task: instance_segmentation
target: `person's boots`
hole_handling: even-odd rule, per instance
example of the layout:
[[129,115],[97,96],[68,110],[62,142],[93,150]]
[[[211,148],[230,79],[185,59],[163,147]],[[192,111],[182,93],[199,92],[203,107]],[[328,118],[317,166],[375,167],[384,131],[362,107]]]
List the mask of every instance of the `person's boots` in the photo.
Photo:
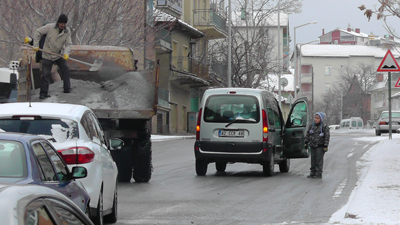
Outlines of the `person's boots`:
[[322,174],[317,174],[312,178],[317,179],[322,179]]
[[315,174],[312,174],[311,172],[311,174],[306,177],[309,178],[314,178],[315,176]]

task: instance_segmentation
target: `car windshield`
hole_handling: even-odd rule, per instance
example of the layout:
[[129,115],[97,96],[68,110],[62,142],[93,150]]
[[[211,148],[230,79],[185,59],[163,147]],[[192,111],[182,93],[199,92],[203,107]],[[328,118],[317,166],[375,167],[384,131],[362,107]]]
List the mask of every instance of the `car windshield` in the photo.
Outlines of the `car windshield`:
[[[399,117],[400,119],[400,112],[392,112],[392,117]],[[381,118],[389,118],[389,113],[387,112],[384,113],[383,112]]]
[[18,178],[27,176],[26,161],[25,153],[23,145],[20,142],[7,140],[0,140],[0,177],[5,178]]
[[1,129],[7,132],[14,132],[25,133],[43,136],[47,139],[53,142],[61,142],[61,143],[74,138],[79,138],[78,124],[74,121],[67,119],[38,119],[30,120],[8,119],[2,119],[0,122],[0,129]]
[[204,113],[204,120],[207,122],[221,122],[223,123],[235,121],[235,123],[258,123],[260,119],[260,111],[258,102],[257,98],[252,96],[234,95],[216,95],[208,98],[206,102]]

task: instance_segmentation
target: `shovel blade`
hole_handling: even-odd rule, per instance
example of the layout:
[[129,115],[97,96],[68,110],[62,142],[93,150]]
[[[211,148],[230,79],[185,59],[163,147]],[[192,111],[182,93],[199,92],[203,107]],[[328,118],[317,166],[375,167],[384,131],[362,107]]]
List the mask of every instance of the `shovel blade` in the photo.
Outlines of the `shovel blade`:
[[90,69],[88,70],[91,71],[97,71],[102,67],[103,63],[103,62],[99,60],[95,60]]

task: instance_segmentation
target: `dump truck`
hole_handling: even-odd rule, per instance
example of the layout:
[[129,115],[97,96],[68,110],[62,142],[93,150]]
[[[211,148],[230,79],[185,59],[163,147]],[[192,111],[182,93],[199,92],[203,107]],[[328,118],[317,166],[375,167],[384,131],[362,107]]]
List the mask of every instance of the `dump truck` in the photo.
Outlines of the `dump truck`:
[[[86,105],[97,115],[107,138],[118,138],[124,141],[124,145],[121,150],[112,151],[111,153],[118,167],[119,174],[118,178],[119,182],[130,182],[132,178],[137,182],[147,182],[151,179],[151,175],[153,170],[152,163],[151,136],[149,127],[152,116],[156,114],[157,107],[158,73],[158,65],[151,69],[137,70],[136,66],[137,62],[134,56],[134,51],[130,48],[110,46],[97,46],[71,45],[70,58],[78,60],[67,60],[70,68],[71,93],[63,93],[63,81],[51,83],[49,87],[49,97],[45,99],[39,99],[41,70],[40,63],[35,62],[35,52],[29,47],[22,47],[22,57],[19,63],[18,102],[53,102]],[[101,67],[94,70],[89,62],[101,62]],[[78,61],[88,62],[85,64]]]

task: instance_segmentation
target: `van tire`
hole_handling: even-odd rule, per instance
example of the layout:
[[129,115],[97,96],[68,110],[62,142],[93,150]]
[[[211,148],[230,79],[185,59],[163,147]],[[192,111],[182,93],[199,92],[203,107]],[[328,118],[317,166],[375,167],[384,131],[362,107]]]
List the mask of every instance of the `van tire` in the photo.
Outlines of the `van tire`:
[[377,130],[375,130],[376,136],[381,136],[381,133]]
[[264,162],[262,166],[263,166],[263,170],[264,176],[268,176],[269,177],[274,175],[274,167],[275,163],[274,161],[274,157],[273,153],[270,153],[270,158],[269,160]]
[[202,160],[196,159],[195,168],[196,166],[196,174],[199,176],[205,176],[205,175],[207,172],[208,163],[204,160]]
[[224,172],[226,169],[227,163],[223,162],[217,162],[215,163],[216,169],[218,172]]
[[280,162],[279,164],[279,168],[281,173],[285,173],[289,172],[290,166],[290,159],[286,158],[286,159]]

